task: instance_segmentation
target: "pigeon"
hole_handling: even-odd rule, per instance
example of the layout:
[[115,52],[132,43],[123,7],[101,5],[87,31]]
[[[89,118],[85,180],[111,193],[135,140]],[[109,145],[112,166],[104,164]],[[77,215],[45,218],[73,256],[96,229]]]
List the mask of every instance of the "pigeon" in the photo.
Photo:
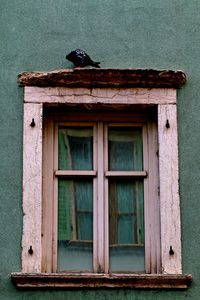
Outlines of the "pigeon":
[[99,64],[101,63],[99,62],[94,62],[89,56],[86,52],[80,49],[77,49],[71,52],[67,55],[66,54],[66,59],[70,61],[77,67],[81,67],[90,66],[88,65],[98,68],[100,68]]

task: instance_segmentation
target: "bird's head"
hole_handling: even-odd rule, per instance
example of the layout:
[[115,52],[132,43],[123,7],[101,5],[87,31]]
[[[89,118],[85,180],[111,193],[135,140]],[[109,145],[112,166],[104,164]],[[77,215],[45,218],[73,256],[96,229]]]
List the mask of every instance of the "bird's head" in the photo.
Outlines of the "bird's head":
[[70,61],[72,61],[74,56],[74,52],[73,51],[71,52],[66,55],[66,59]]
[[66,57],[67,60],[70,60],[70,54],[67,54]]

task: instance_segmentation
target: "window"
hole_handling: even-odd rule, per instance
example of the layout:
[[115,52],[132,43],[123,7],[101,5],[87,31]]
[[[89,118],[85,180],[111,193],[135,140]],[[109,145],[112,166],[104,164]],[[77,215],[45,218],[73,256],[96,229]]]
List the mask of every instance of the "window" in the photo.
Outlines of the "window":
[[185,83],[185,75],[180,71],[132,70],[119,70],[88,69],[69,71],[65,70],[46,73],[23,73],[20,78],[20,84],[33,86],[25,86],[24,121],[23,186],[23,212],[22,273],[13,273],[12,278],[18,287],[78,287],[110,287],[153,288],[186,288],[191,281],[191,275],[182,275],[179,189],[178,184],[178,155],[176,109],[176,88]]
[[[77,122],[76,114],[72,111],[62,115],[56,114],[54,109],[53,117],[45,117],[44,130],[46,145],[43,152],[44,158],[48,152],[54,154],[46,159],[47,166],[44,166],[43,179],[44,198],[46,203],[43,213],[43,272],[58,272],[62,271],[75,272],[113,273],[117,272],[126,273],[159,273],[160,267],[160,243],[150,243],[150,237],[154,236],[155,241],[160,239],[158,191],[158,161],[157,152],[158,148],[156,122],[152,120],[155,109],[146,111],[149,117],[126,112],[119,114],[113,110],[112,114],[108,111],[79,113],[79,122]],[[88,114],[88,120],[92,118],[93,122],[84,121],[80,120]],[[54,186],[54,191],[50,196],[48,190],[49,186]],[[49,219],[50,213],[53,217],[51,225]],[[69,114],[72,121],[68,122]],[[153,231],[150,229],[153,224]],[[51,128],[48,132],[47,128]]]

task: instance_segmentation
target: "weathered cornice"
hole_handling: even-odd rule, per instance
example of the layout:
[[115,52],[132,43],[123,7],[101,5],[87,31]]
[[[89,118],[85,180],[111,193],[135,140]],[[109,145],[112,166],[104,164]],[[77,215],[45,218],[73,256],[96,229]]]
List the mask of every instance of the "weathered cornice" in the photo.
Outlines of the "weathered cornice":
[[18,75],[18,80],[20,86],[56,87],[60,86],[65,87],[84,87],[95,88],[93,87],[104,88],[110,87],[125,88],[135,87],[142,88],[179,88],[186,83],[186,76],[183,71],[165,70],[143,69],[83,69],[77,68],[75,69],[65,69],[57,70],[46,72],[24,72]]

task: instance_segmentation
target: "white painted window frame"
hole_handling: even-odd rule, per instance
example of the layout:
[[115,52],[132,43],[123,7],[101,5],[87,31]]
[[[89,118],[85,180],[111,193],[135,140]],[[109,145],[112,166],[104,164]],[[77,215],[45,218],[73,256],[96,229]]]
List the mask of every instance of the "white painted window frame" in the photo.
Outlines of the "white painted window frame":
[[[161,252],[161,274],[182,274],[181,249],[180,210],[180,205],[178,179],[178,153],[177,124],[176,89],[158,88],[154,89],[136,88],[117,89],[113,88],[90,89],[86,88],[67,88],[33,87],[25,86],[24,109],[24,127],[23,150],[23,215],[22,262],[22,273],[39,273],[43,270],[42,263],[42,221],[43,197],[42,182],[43,162],[42,160],[43,144],[50,142],[43,140],[43,105],[55,103],[82,104],[88,105],[103,104],[115,105],[118,104],[143,104],[148,105],[152,104],[157,105],[158,110],[159,173],[160,201],[160,210]],[[50,187],[47,193],[52,194],[56,188]],[[35,126],[33,127],[29,125],[34,118]],[[170,247],[172,247],[174,254],[169,254]],[[53,155],[50,151],[45,159]],[[30,246],[33,250],[33,255],[30,254]],[[169,126],[166,125],[168,119]],[[55,211],[51,207],[50,211]],[[54,217],[50,215],[49,218]]]
[[[53,122],[51,127],[55,130],[47,135],[47,140],[49,136],[54,136],[52,146],[48,145],[48,148],[44,149],[44,156],[49,150],[53,148],[54,158],[54,162],[50,162],[51,158],[48,156],[48,164],[51,168],[54,164],[54,177],[51,182],[45,178],[47,174],[53,172],[53,170],[49,170],[43,174],[43,189],[47,190],[49,186],[53,185],[56,190],[52,197],[43,193],[43,201],[49,209],[45,212],[43,208],[43,223],[46,218],[48,221],[46,228],[43,228],[43,244],[42,249],[44,254],[42,259],[43,263],[43,267],[42,271],[57,272],[57,236],[58,214],[57,210],[58,196],[57,189],[58,183],[57,181],[59,177],[71,178],[84,177],[93,179],[93,205],[94,209],[93,236],[93,273],[109,273],[109,222],[108,218],[109,214],[108,209],[109,205],[108,192],[108,179],[113,177],[140,178],[144,180],[145,224],[145,273],[156,273],[160,268],[160,262],[155,260],[160,254],[160,244],[152,243],[150,237],[155,237],[155,240],[160,238],[159,224],[153,224],[154,219],[159,219],[159,204],[154,204],[155,198],[158,198],[158,186],[157,181],[158,173],[155,177],[147,175],[157,168],[157,159],[156,155],[157,149],[157,139],[156,132],[147,126],[153,123],[146,120],[142,122],[134,122],[134,115],[132,115],[133,123],[128,122],[118,123],[104,122],[106,121],[86,122],[57,122],[52,120],[46,123]],[[142,129],[143,151],[143,159],[144,171],[108,171],[108,128],[116,126],[125,127],[138,127]],[[58,170],[58,129],[60,126],[87,127],[93,128],[93,170]],[[52,225],[50,225],[49,215],[50,211],[49,206],[53,208],[54,212],[53,216],[54,220]],[[155,191],[149,189],[154,183],[157,187]],[[154,141],[154,146],[148,143],[148,140]],[[52,256],[52,262],[46,258]],[[150,214],[151,207],[155,210]],[[44,237],[48,235],[48,248],[47,245],[47,238]],[[76,114],[73,114],[75,121],[76,119]],[[153,156],[155,159],[153,164],[152,162]],[[153,231],[149,230],[152,225]],[[50,228],[55,228],[52,232]],[[151,159],[151,165],[148,163]],[[51,239],[53,246],[51,248]]]

